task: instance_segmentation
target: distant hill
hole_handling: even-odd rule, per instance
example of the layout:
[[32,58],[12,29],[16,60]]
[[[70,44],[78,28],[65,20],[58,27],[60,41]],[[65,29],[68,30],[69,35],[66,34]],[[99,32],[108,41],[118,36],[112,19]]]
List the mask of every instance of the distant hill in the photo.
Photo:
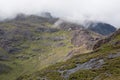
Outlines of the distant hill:
[[86,23],[89,25],[87,26],[89,30],[91,30],[102,35],[108,35],[116,31],[116,28],[113,26],[109,24],[100,22],[91,22],[89,23],[90,22]]

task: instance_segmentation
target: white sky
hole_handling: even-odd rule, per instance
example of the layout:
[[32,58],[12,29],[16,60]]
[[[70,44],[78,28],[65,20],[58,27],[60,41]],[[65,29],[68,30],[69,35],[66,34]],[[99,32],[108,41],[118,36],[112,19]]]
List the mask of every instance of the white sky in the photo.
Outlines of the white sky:
[[4,18],[11,17],[18,13],[35,14],[37,14],[43,11],[50,12],[55,16],[56,16],[69,19],[77,20],[82,21],[86,19],[91,20],[96,20],[106,22],[116,26],[116,27],[120,27],[120,0],[0,0],[0,18]]

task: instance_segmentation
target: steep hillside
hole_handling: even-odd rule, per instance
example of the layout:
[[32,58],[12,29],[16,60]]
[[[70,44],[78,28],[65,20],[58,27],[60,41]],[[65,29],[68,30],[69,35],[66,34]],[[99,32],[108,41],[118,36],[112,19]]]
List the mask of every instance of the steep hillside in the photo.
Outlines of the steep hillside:
[[103,40],[105,40],[109,39],[110,40],[104,43],[102,43],[104,42],[98,43],[96,44],[101,44],[101,46],[97,47],[94,51],[89,53],[77,55],[73,57],[65,62],[55,63],[57,64],[48,67],[44,69],[43,70],[28,74],[20,76],[17,80],[120,80],[120,30],[119,30],[113,34],[109,37],[105,39]]
[[[87,46],[89,46],[92,44],[87,44],[84,46],[83,46],[85,40],[85,44],[90,39],[90,41],[92,41],[94,43],[100,39],[101,39],[101,35],[99,35],[93,32],[85,30],[81,25],[78,25],[74,23],[64,23],[64,25],[59,25],[60,29],[56,26],[55,28],[55,24],[58,20],[58,18],[49,17],[50,15],[51,14],[46,14],[47,17],[43,17],[34,15],[30,15],[18,14],[15,19],[10,20],[6,20],[2,22],[0,22],[0,80],[14,80],[21,75],[35,72],[40,70],[50,65],[54,64],[58,62],[64,61],[68,59],[74,55],[89,52],[93,49],[91,48],[88,49]],[[81,39],[77,39],[77,36],[82,36],[84,39],[84,41],[81,41],[80,41],[82,44],[78,46],[76,46],[75,41],[78,41]],[[92,36],[96,36],[96,34],[99,39],[95,39],[97,38]],[[81,33],[79,32],[83,31],[83,33]]]
[[[50,18],[45,18],[33,15],[29,16],[18,15],[15,19],[11,20],[9,20],[0,23],[0,73],[1,71],[0,78],[2,80],[9,80],[9,78],[11,78],[10,80],[15,80],[15,78],[24,73],[35,72],[33,71],[39,70],[51,64],[53,64],[59,61],[62,61],[72,48],[70,47],[74,46],[71,44],[71,37],[73,37],[69,34],[72,32],[68,31],[61,30],[54,28],[52,28],[52,25],[55,23],[56,19],[54,18],[48,19]],[[7,76],[9,77],[6,77]]]

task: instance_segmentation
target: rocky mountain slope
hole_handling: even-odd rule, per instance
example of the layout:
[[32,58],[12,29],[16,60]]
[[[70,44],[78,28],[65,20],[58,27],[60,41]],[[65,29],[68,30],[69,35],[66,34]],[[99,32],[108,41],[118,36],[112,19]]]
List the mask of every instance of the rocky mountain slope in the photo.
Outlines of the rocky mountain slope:
[[[40,71],[35,72],[33,73],[20,76],[17,80],[120,80],[120,30],[119,30],[113,34],[105,39],[102,40],[102,43],[101,41],[95,44],[102,44],[98,47],[92,52],[84,54],[77,55],[73,57],[65,62],[55,63],[57,64],[48,67]],[[108,40],[110,41],[105,41]]]
[[[44,68],[57,63],[60,62],[65,61],[68,59],[69,59],[75,55],[87,53],[92,51],[96,42],[97,42],[103,38],[103,36],[90,30],[86,29],[82,25],[70,22],[63,22],[58,25],[55,25],[59,23],[59,18],[55,18],[50,15],[52,14],[46,13],[41,15],[45,15],[43,16],[29,15],[21,14],[17,15],[15,19],[9,20],[9,19],[2,22],[0,22],[0,80],[16,80],[16,78],[20,77],[20,76],[39,71]],[[28,78],[21,78],[27,80],[26,79]],[[73,64],[68,64],[71,65]]]

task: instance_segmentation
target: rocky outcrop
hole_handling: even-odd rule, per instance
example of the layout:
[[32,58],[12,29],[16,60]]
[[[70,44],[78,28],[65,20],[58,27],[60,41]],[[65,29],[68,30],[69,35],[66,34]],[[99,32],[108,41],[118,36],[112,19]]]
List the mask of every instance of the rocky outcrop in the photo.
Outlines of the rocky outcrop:
[[93,46],[93,50],[97,49],[98,48],[102,45],[110,41],[111,39],[112,38],[108,38],[100,40]]
[[61,76],[65,78],[65,79],[69,78],[70,75],[78,71],[79,70],[92,69],[97,69],[101,67],[104,63],[104,59],[94,58],[95,59],[90,59],[89,61],[82,64],[76,64],[76,67],[68,70],[63,71],[59,70],[57,71],[61,73]]
[[36,31],[37,32],[46,32],[51,33],[58,32],[60,30],[55,28],[51,28],[39,27],[41,28],[37,28]]
[[33,36],[31,32],[28,30],[21,30],[18,28],[19,29],[15,29],[7,31],[2,35],[0,37],[1,37],[0,42],[0,47],[2,48],[9,53],[15,53],[21,51],[21,50],[22,49],[17,47],[22,44],[25,40],[32,40],[32,36]]
[[[70,75],[80,70],[85,70],[94,69],[98,69],[102,67],[105,63],[105,62],[104,58],[94,58],[92,59],[91,59],[88,61],[84,63],[80,64],[76,64],[76,67],[71,69],[65,70],[61,71],[63,70],[59,70],[57,71],[62,74],[60,75],[66,79],[69,78]],[[106,58],[111,59],[115,58],[120,57],[120,53],[119,52],[117,53],[113,53],[109,54]]]
[[75,30],[80,30],[84,28],[85,27],[81,25],[76,23],[66,21],[62,20],[57,20],[59,21],[56,21],[55,25],[53,25],[62,30],[68,31]]
[[88,30],[82,29],[83,30],[78,30],[73,32],[73,39],[72,37],[71,42],[73,45],[78,47],[83,46],[87,49],[91,49],[90,50],[92,49],[94,44],[99,40],[103,37],[102,36],[98,34]]
[[53,18],[51,14],[52,13],[47,12],[43,12],[42,11],[41,16],[47,18],[51,18],[49,19]]
[[[93,49],[94,50],[98,48],[102,45],[109,42],[120,34],[120,29],[118,30],[114,33],[104,39],[99,40],[94,46]],[[119,43],[119,41],[116,42],[111,45],[115,45]]]
[[1,64],[0,62],[0,74],[2,74],[5,73],[3,74],[10,72],[12,68],[4,64]]
[[[46,12],[45,12],[40,15],[28,15],[21,13],[16,15],[16,16],[13,20],[13,22],[16,21],[20,22],[19,21],[25,22],[24,21],[35,23],[46,23],[47,22],[52,24],[56,22],[58,19],[59,18],[56,18],[52,17],[50,13]],[[5,21],[7,22],[12,21],[8,19],[8,20]]]
[[3,55],[1,56],[0,57],[0,61],[8,61],[9,60],[9,56]]
[[118,57],[120,57],[120,52],[116,53],[112,53],[108,55],[108,58],[111,59]]

